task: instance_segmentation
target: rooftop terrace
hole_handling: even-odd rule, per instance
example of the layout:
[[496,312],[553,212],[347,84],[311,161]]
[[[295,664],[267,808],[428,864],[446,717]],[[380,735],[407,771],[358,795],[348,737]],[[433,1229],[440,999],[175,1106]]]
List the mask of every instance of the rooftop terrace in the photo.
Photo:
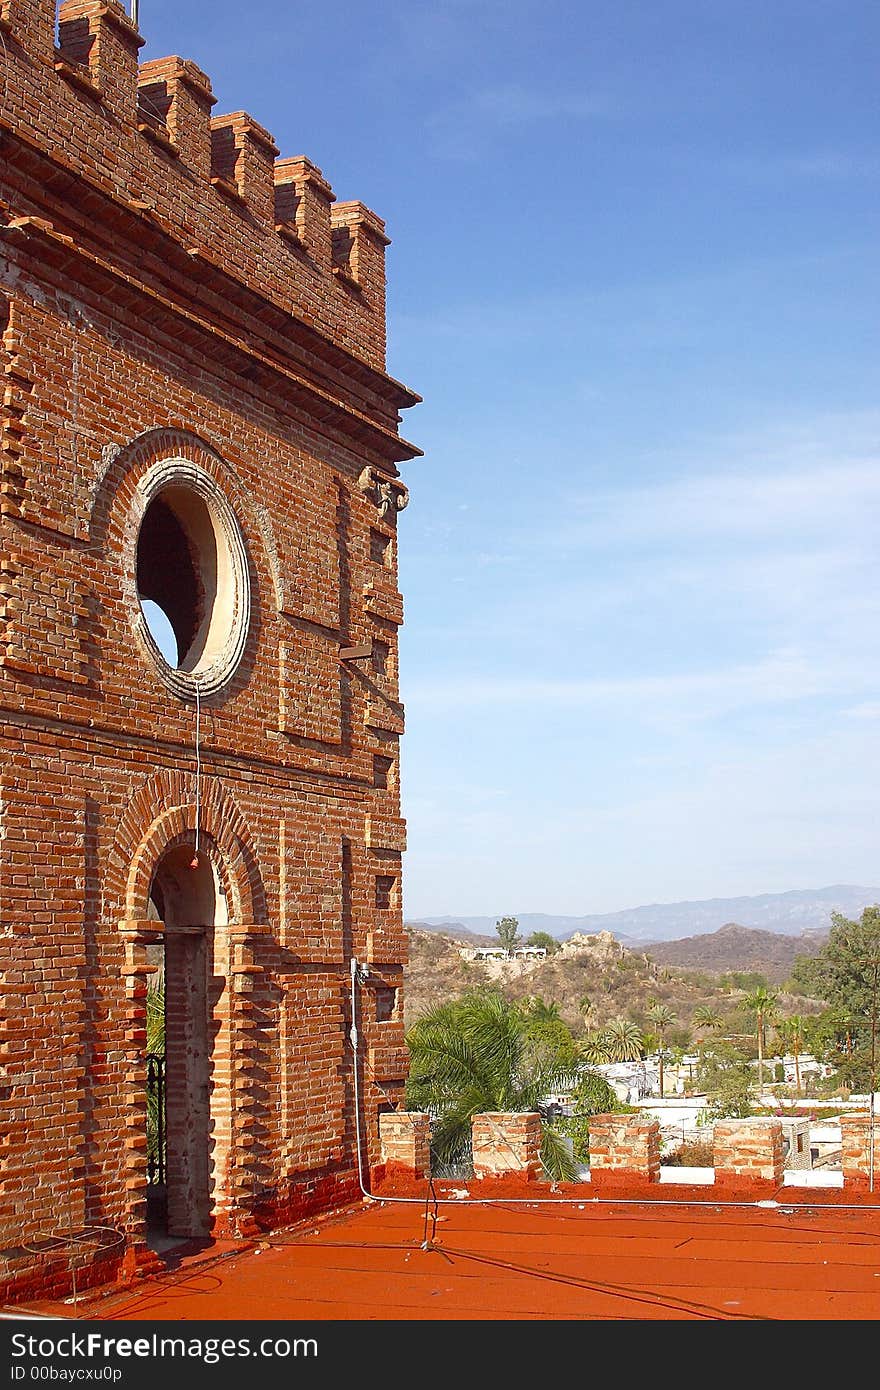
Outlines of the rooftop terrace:
[[880,1316],[880,1207],[808,1206],[808,1193],[786,1206],[715,1202],[669,1205],[664,1202],[559,1198],[543,1184],[545,1201],[512,1198],[469,1203],[447,1195],[437,1206],[377,1199],[244,1244],[218,1244],[206,1250],[184,1247],[165,1255],[164,1268],[133,1289],[83,1297],[76,1303],[35,1303],[15,1311],[106,1321],[339,1320],[872,1320]]

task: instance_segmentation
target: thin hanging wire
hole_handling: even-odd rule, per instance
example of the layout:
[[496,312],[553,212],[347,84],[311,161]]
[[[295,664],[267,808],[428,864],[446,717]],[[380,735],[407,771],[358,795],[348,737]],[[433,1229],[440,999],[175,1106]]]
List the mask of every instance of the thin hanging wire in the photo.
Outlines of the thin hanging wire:
[[199,860],[200,834],[200,803],[201,765],[200,742],[200,687],[196,678],[195,685],[196,718],[195,723],[195,787],[194,791],[195,809],[195,848],[191,868],[197,868]]

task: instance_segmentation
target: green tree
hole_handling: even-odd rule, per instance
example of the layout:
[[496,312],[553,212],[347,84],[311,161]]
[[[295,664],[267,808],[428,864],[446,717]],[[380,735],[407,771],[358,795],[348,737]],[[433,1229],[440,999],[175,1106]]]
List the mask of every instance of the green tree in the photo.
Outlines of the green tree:
[[759,986],[742,1000],[741,1007],[754,1015],[758,1055],[758,1079],[759,1095],[763,1088],[763,1070],[766,1035],[766,1026],[775,1014],[778,995],[778,991],[768,989],[764,986]]
[[527,939],[527,944],[539,948],[546,950],[548,956],[552,956],[559,951],[560,947],[559,941],[547,932],[539,931],[534,931]]
[[621,1109],[614,1089],[604,1077],[594,1071],[584,1071],[572,1089],[572,1114],[561,1118],[556,1122],[560,1131],[572,1141],[575,1160],[585,1164],[589,1157],[589,1119],[595,1115],[613,1113]]
[[541,1022],[554,1022],[560,1020],[560,1007],[555,999],[548,1004],[541,996],[531,996],[521,1004],[526,1019]]
[[778,1025],[778,1031],[785,1045],[790,1051],[794,1059],[795,1071],[795,1079],[797,1094],[801,1096],[802,1090],[800,1067],[800,1056],[804,1049],[805,1035],[805,1018],[801,1015],[792,1015],[782,1020]]
[[635,1023],[623,1017],[612,1018],[597,1034],[590,1035],[584,1041],[580,1050],[584,1060],[590,1061],[591,1057],[597,1062],[616,1063],[640,1059],[643,1054],[643,1040],[641,1031]]
[[826,1008],[820,1014],[811,1016],[806,1023],[808,1045],[815,1055],[834,1067],[838,1084],[854,1087],[860,1072],[859,1055],[854,1046],[859,1022],[846,1010]]
[[496,930],[500,941],[510,955],[520,939],[518,918],[506,916],[496,922]]
[[[545,1097],[567,1087],[572,1069],[555,1058],[530,1047],[523,1011],[493,991],[476,991],[430,1009],[407,1032],[411,1068],[406,1088],[406,1102],[409,1109],[425,1110],[432,1118],[432,1153],[437,1164],[456,1165],[469,1158],[471,1144],[471,1122],[474,1115],[489,1112],[539,1112]],[[546,1121],[543,1126],[542,1160],[550,1176],[560,1179],[573,1178],[575,1170],[568,1144],[558,1130]]]
[[605,1064],[609,1060],[605,1035],[602,1030],[589,1030],[576,1044],[578,1057],[589,1065]]
[[561,1017],[558,1003],[554,1001],[548,1004],[541,996],[533,996],[519,1005],[523,1014],[526,1037],[530,1056],[541,1062],[542,1056],[549,1060],[556,1060],[561,1066],[574,1067],[577,1057],[575,1041],[570,1029]]
[[665,1040],[667,1031],[675,1021],[676,1016],[668,1006],[661,1003],[654,1003],[647,1009],[647,1016],[656,1031],[659,1043],[658,1050],[660,1098],[664,1098],[664,1082]]
[[693,1019],[694,1024],[702,1030],[709,1032],[718,1032],[722,1026],[723,1019],[716,1009],[711,1004],[701,1004],[694,1010]]
[[864,908],[859,920],[849,919],[839,913],[832,914],[832,926],[828,940],[814,958],[799,957],[792,974],[829,1005],[827,1020],[836,1036],[837,1066],[849,1084],[876,1090],[877,1072],[878,997],[880,993],[880,904]]
[[765,976],[758,972],[733,971],[723,974],[720,978],[720,982],[724,988],[751,991],[761,988],[768,988],[768,982]]
[[738,1049],[721,1040],[712,1040],[703,1051],[697,1071],[697,1083],[706,1096],[707,1104],[705,1115],[708,1121],[730,1117],[748,1117],[752,1112],[751,1089],[752,1074],[749,1062]]

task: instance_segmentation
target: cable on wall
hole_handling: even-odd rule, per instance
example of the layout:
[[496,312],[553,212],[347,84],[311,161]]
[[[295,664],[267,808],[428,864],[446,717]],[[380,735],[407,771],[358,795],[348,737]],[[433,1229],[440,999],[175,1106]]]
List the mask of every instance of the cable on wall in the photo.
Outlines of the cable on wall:
[[189,866],[193,871],[199,867],[200,829],[201,760],[200,739],[200,687],[196,677],[195,682],[195,766],[194,789],[195,813],[195,844],[193,857]]

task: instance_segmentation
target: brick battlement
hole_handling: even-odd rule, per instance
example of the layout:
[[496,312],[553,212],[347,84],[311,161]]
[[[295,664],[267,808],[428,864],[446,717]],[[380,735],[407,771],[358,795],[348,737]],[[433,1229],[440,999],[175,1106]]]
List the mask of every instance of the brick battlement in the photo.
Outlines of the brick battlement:
[[[23,203],[20,179],[15,202],[0,179],[1,220],[48,215],[41,189],[65,187],[69,214],[61,221],[56,200],[50,220],[55,231],[89,252],[97,250],[93,224],[120,218],[120,243],[137,239],[171,268],[205,277],[209,268],[274,306],[293,321],[287,331],[310,329],[384,377],[385,357],[385,233],[383,220],[359,201],[338,202],[319,168],[304,157],[282,158],[271,134],[247,112],[212,115],[216,102],[209,77],[193,62],[178,55],[137,63],[144,40],[117,0],[63,0],[56,19],[54,0],[4,0],[0,10],[5,38],[5,98],[0,121],[6,161],[32,176],[31,199]],[[387,377],[383,385],[366,378],[386,399],[386,423],[396,424],[396,410],[418,399]],[[147,255],[137,268],[152,284]],[[411,457],[418,451],[409,447],[399,456]],[[211,285],[222,297],[229,287]]]
[[[781,1121],[764,1116],[747,1119],[719,1120],[713,1124],[713,1175],[710,1183],[678,1183],[665,1199],[675,1204],[686,1191],[686,1201],[711,1203],[723,1189],[726,1199],[765,1201],[785,1187],[786,1201],[809,1202],[809,1188],[801,1194],[785,1185]],[[589,1121],[588,1190],[580,1179],[567,1185],[553,1185],[587,1201],[599,1196],[611,1200],[625,1191],[661,1202],[660,1124],[646,1114],[611,1113],[592,1116]],[[476,1114],[472,1119],[473,1178],[464,1178],[476,1201],[488,1183],[506,1182],[508,1196],[527,1193],[537,1179],[550,1180],[541,1160],[542,1125],[538,1113],[497,1113]],[[379,1116],[382,1162],[372,1170],[373,1191],[416,1195],[429,1167],[429,1114],[401,1110]],[[875,1205],[880,1199],[870,1187],[869,1115],[843,1115],[843,1181],[840,1187],[824,1190],[819,1201],[825,1205],[857,1198]],[[875,1137],[875,1159],[880,1155],[880,1132]]]

